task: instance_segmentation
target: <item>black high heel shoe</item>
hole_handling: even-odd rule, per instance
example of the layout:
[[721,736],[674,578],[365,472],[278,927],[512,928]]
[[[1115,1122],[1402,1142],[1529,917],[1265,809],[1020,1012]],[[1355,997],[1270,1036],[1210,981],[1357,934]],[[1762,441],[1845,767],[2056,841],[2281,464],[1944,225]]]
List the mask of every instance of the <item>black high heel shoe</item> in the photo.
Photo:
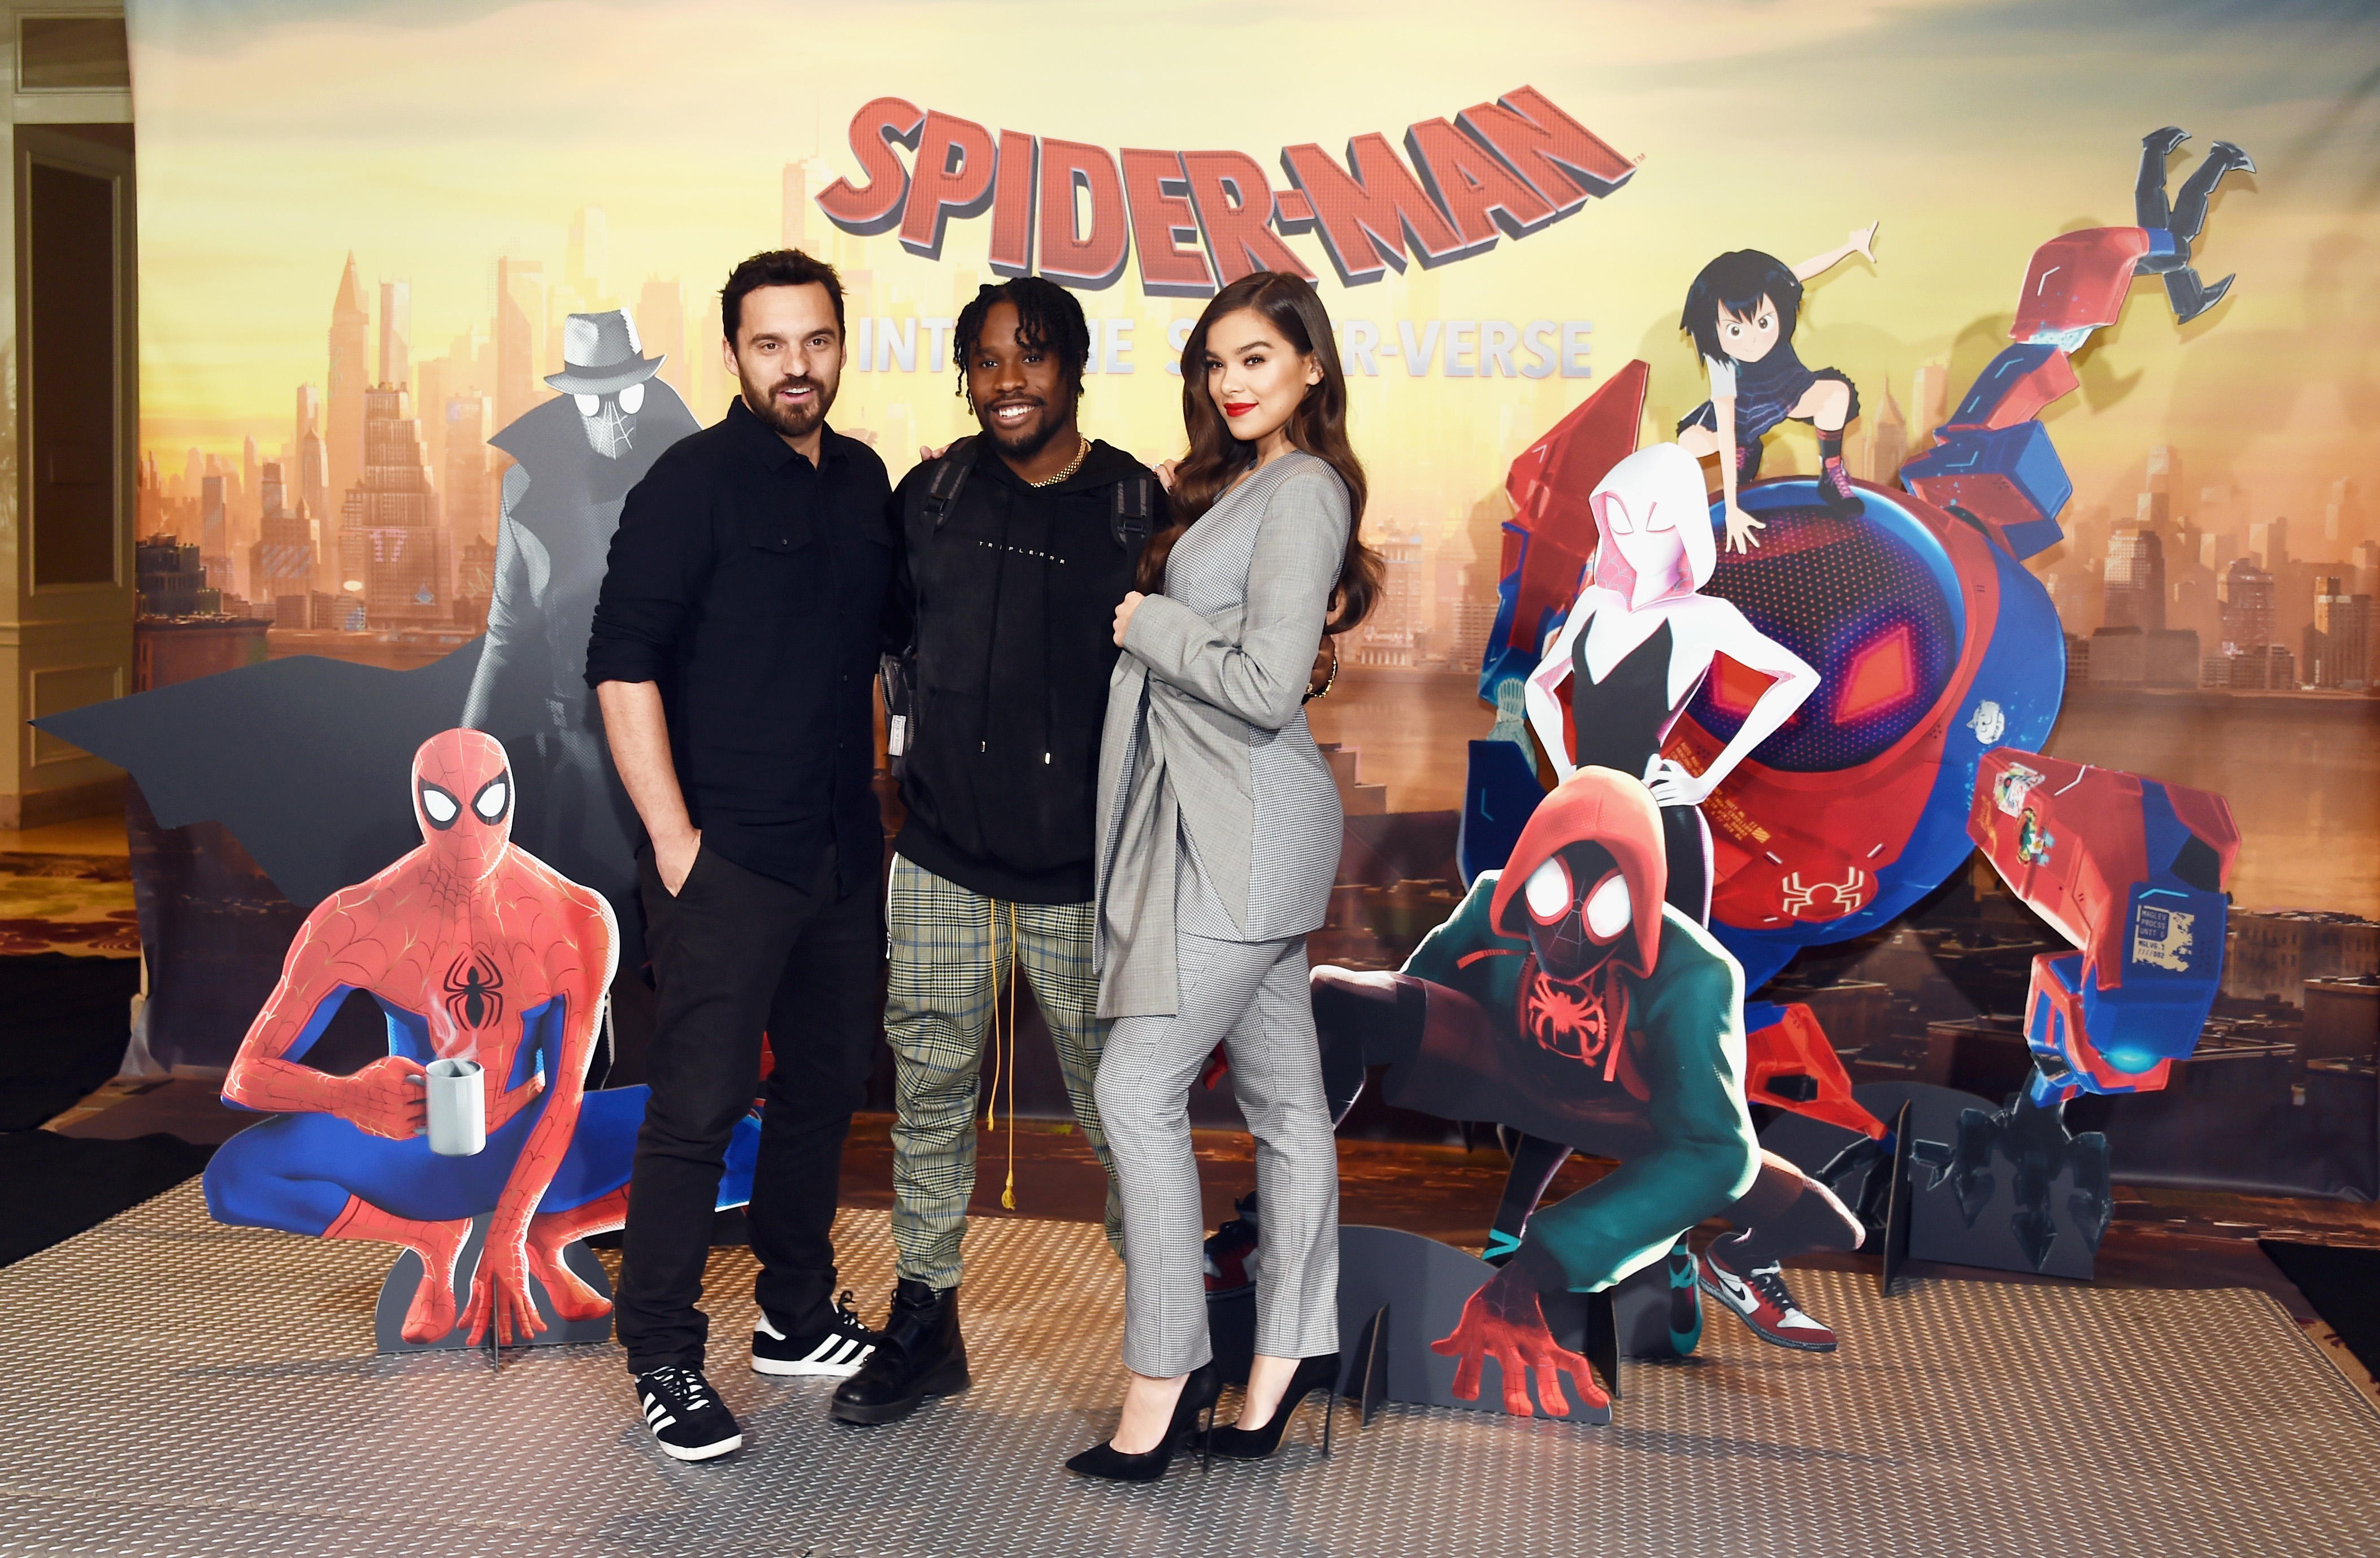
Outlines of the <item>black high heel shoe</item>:
[[[1128,1482],[1148,1482],[1162,1479],[1177,1448],[1193,1433],[1198,1433],[1203,1445],[1210,1443],[1214,1432],[1211,1413],[1222,1387],[1219,1371],[1212,1359],[1186,1376],[1171,1422],[1155,1448],[1136,1454],[1117,1451],[1111,1442],[1103,1442],[1070,1458],[1065,1464],[1066,1470],[1079,1475]],[[1208,1414],[1206,1430],[1199,1434],[1198,1417],[1201,1412]]]
[[1260,1427],[1249,1431],[1228,1425],[1211,1431],[1210,1454],[1220,1457],[1250,1459],[1268,1458],[1277,1450],[1286,1426],[1309,1393],[1323,1392],[1325,1420],[1320,1452],[1327,1457],[1330,1452],[1331,1412],[1342,1367],[1342,1355],[1336,1353],[1301,1359],[1270,1418]]

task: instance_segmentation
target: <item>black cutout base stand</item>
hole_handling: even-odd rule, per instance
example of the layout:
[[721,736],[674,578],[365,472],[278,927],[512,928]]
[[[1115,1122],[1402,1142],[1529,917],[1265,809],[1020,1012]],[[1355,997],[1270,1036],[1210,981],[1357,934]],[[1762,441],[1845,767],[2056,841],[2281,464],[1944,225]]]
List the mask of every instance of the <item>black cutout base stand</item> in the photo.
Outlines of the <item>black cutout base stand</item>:
[[1256,1301],[1253,1288],[1207,1299],[1211,1354],[1223,1384],[1245,1387],[1252,1366],[1256,1323]]
[[1616,1402],[1621,1396],[1620,1333],[1613,1288],[1606,1288],[1586,1295],[1586,1324],[1584,1354],[1603,1380],[1609,1397]]
[[[1471,1253],[1410,1232],[1355,1225],[1342,1225],[1338,1334],[1359,1344],[1368,1328],[1385,1337],[1382,1394],[1390,1401],[1502,1414],[1503,1391],[1500,1367],[1489,1360],[1475,1395],[1462,1399],[1451,1393],[1460,1361],[1435,1349],[1433,1343],[1457,1331],[1467,1301],[1497,1271]],[[1545,1322],[1558,1344],[1582,1355],[1586,1349],[1590,1296],[1564,1292],[1540,1296]],[[1573,1422],[1593,1426],[1609,1421],[1609,1405],[1589,1405],[1568,1375],[1533,1381],[1540,1407],[1559,1389]],[[1621,1350],[1629,1350],[1630,1293],[1620,1292],[1612,1299]],[[1667,1271],[1657,1264],[1652,1274],[1667,1305]]]
[[[1366,1423],[1385,1400],[1501,1413],[1500,1370],[1489,1368],[1476,1395],[1465,1400],[1451,1394],[1459,1360],[1435,1351],[1433,1342],[1455,1333],[1469,1298],[1496,1274],[1478,1256],[1406,1231],[1352,1225],[1342,1226],[1339,1332],[1344,1351],[1338,1396],[1361,1403]],[[1673,1294],[1666,1262],[1657,1262],[1602,1293],[1555,1292],[1540,1295],[1541,1316],[1557,1344],[1585,1358],[1610,1398],[1621,1397],[1621,1358],[1663,1359],[1679,1356],[1670,1325]],[[1213,1356],[1224,1383],[1244,1384],[1253,1357],[1255,1295],[1249,1291],[1209,1298],[1208,1310]],[[1609,1403],[1590,1406],[1578,1391],[1587,1381],[1534,1381],[1541,1408],[1549,1388],[1561,1391],[1572,1422],[1594,1426],[1610,1421]]]
[[[375,1306],[374,1327],[377,1350],[383,1354],[456,1350],[468,1347],[467,1331],[459,1324],[445,1336],[428,1343],[410,1343],[402,1336],[402,1324],[424,1273],[421,1259],[409,1249],[401,1253],[383,1282]],[[528,1276],[529,1293],[547,1329],[527,1339],[516,1337],[513,1347],[581,1344],[611,1340],[613,1321],[610,1312],[585,1321],[565,1322],[558,1317],[541,1282],[533,1272]],[[490,1216],[474,1217],[472,1229],[455,1262],[454,1293],[458,1319],[468,1310],[471,1286],[481,1254]],[[564,1262],[573,1274],[607,1300],[613,1296],[608,1274],[584,1241],[573,1241],[563,1252]],[[500,1361],[492,1327],[483,1344],[492,1368]]]
[[[1344,1399],[1360,1404],[1362,1427],[1369,1425],[1388,1394],[1389,1311],[1385,1304],[1368,1315],[1351,1347],[1342,1351],[1342,1373],[1331,1401]],[[1224,1384],[1245,1387],[1253,1365],[1256,1302],[1253,1289],[1208,1299],[1210,1347],[1213,1359]]]
[[1894,1117],[1894,1148],[1889,1166],[1879,1286],[1879,1296],[1889,1298],[1909,1255],[1914,1187],[1912,1180],[1913,1104],[1905,1100]]
[[1360,1412],[1359,1426],[1368,1427],[1386,1399],[1390,1309],[1385,1304],[1374,1311],[1365,1324],[1346,1359],[1338,1393],[1341,1397],[1358,1403]]

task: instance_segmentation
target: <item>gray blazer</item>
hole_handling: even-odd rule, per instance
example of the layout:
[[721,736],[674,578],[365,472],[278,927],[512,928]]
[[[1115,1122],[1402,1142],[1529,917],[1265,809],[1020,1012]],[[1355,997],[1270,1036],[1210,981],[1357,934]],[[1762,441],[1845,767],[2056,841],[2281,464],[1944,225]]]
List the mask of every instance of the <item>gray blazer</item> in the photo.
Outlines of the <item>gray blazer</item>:
[[1299,936],[1321,925],[1338,864],[1344,818],[1336,787],[1309,731],[1301,703],[1343,557],[1351,517],[1346,489],[1326,461],[1294,451],[1243,479],[1182,537],[1167,561],[1165,596],[1147,598],[1134,612],[1111,683],[1099,762],[1097,950],[1101,1018],[1176,1013],[1176,908],[1183,867],[1176,843],[1186,837],[1204,891],[1192,898],[1218,905],[1230,924],[1191,929],[1236,931],[1219,939],[1258,941]]

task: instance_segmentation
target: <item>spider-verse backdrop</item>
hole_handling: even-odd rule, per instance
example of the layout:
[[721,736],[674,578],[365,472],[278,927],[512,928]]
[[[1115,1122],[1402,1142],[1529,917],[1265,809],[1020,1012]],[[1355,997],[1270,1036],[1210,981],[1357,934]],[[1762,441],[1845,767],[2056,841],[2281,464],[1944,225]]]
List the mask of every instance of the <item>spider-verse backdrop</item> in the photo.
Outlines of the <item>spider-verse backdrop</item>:
[[[579,684],[589,610],[621,496],[667,444],[726,408],[715,293],[740,257],[788,244],[831,260],[847,285],[849,360],[831,418],[902,472],[973,423],[953,390],[951,324],[981,284],[1037,272],[1076,289],[1094,327],[1083,427],[1153,462],[1181,451],[1177,344],[1218,284],[1262,267],[1309,273],[1335,321],[1388,587],[1310,719],[1339,778],[1349,831],[1318,964],[1397,970],[1507,854],[1543,791],[1582,760],[1655,779],[1670,853],[1706,874],[1700,916],[1749,975],[1753,1100],[1841,1148],[1922,1084],[1974,1093],[1999,1110],[1916,1144],[1937,1179],[2060,1101],[2079,1148],[2076,1177],[2379,1196],[2380,734],[2372,597],[2380,591],[2380,17],[2360,5],[1510,4],[1459,21],[1440,7],[949,6],[131,0],[140,175],[143,611],[247,622],[251,664],[44,722],[129,771],[158,1060],[227,1066],[308,908],[419,844],[407,767],[429,735],[470,724],[503,741],[519,781],[512,841],[613,901],[622,936],[612,1081],[637,1080],[641,937],[624,811]],[[1688,610],[1588,562],[1606,530],[1597,487],[1632,452],[1673,441],[1701,458],[1717,560],[1685,547],[1680,589],[1733,608]],[[1617,736],[1628,674],[1571,603],[1617,582],[1599,612],[1666,611],[1647,725]],[[1020,1105],[1065,1109],[1044,1045],[1026,1045]],[[1429,1134],[1455,1128],[1387,1101],[1359,1128]]]

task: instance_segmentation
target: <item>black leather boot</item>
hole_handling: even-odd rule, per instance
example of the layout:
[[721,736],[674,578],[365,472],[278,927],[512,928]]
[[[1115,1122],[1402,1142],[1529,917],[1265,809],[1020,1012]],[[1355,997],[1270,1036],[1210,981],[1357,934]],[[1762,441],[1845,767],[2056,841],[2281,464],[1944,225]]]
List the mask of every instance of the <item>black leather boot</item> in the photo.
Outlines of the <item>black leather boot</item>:
[[837,1420],[860,1424],[881,1424],[907,1417],[926,1397],[965,1391],[971,1382],[959,1322],[957,1287],[938,1291],[905,1277],[897,1281],[889,1315],[874,1351],[857,1373],[839,1385],[832,1399],[832,1415]]

